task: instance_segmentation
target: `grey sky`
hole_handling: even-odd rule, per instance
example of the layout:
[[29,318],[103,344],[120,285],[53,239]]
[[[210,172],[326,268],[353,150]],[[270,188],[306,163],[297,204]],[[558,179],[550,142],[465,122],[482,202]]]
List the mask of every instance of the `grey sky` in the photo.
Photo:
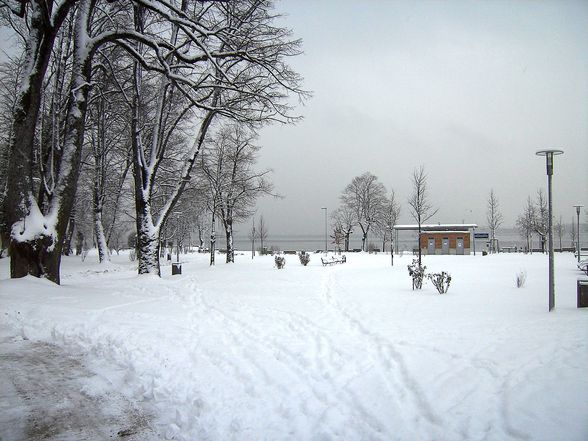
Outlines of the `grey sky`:
[[289,15],[283,20],[304,42],[305,55],[291,62],[306,79],[306,86],[315,96],[300,110],[306,120],[295,126],[266,128],[261,137],[263,166],[273,167],[276,189],[287,197],[280,201],[264,199],[257,213],[265,215],[272,234],[321,233],[324,220],[320,207],[337,208],[341,191],[354,176],[370,170],[389,188],[393,188],[403,207],[401,222],[411,223],[406,204],[412,170],[423,163],[428,173],[431,199],[440,209],[433,222],[476,222],[484,226],[487,195],[492,186],[500,201],[506,227],[513,225],[528,195],[534,197],[538,188],[546,188],[545,159],[535,156],[536,149],[561,148],[566,153],[556,159],[554,183],[555,214],[570,222],[574,213],[573,203],[588,205],[588,7],[587,1],[316,1],[286,0],[277,3],[277,9]]
[[[588,1],[413,1],[285,0],[277,2],[277,10],[288,15],[282,21],[304,40],[305,55],[291,60],[294,67],[306,77],[305,85],[315,96],[299,111],[306,119],[295,126],[272,126],[261,131],[261,166],[274,168],[273,180],[277,190],[286,197],[282,200],[264,199],[258,205],[258,213],[266,218],[271,234],[322,234],[324,222],[321,207],[337,208],[341,191],[352,178],[367,171],[375,173],[388,189],[393,188],[402,206],[401,223],[411,223],[406,203],[412,170],[422,164],[428,173],[431,199],[441,209],[431,221],[446,223],[466,221],[484,225],[487,195],[492,186],[500,201],[506,227],[512,226],[528,195],[535,196],[537,189],[546,187],[544,158],[534,156],[537,149],[562,148],[566,153],[556,159],[554,183],[555,214],[570,222],[574,214],[573,203],[588,205]],[[1,45],[5,50],[9,42],[3,37]]]

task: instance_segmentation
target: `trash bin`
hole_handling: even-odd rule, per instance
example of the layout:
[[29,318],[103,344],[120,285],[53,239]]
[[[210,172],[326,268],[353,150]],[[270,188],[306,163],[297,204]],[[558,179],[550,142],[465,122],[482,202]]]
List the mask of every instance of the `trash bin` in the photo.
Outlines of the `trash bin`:
[[181,275],[182,273],[182,267],[181,263],[172,263],[172,275]]
[[579,308],[584,307],[588,307],[588,278],[582,278],[577,280],[577,307]]

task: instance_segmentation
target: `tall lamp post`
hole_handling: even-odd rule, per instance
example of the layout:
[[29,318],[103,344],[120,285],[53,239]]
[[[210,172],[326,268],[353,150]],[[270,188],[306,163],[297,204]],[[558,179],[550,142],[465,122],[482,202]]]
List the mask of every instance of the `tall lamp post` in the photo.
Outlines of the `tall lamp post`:
[[548,180],[548,234],[549,266],[549,312],[555,307],[554,283],[554,262],[553,239],[552,204],[552,186],[553,164],[553,157],[556,155],[560,155],[564,153],[562,150],[552,149],[547,150],[541,150],[536,152],[536,155],[546,157],[546,169]]
[[573,205],[576,209],[577,219],[577,258],[578,264],[580,261],[580,253],[581,249],[580,240],[580,220],[579,222],[581,209],[584,205]]
[[327,207],[321,207],[321,210],[324,210],[325,214],[325,251],[325,255],[328,251],[327,238]]

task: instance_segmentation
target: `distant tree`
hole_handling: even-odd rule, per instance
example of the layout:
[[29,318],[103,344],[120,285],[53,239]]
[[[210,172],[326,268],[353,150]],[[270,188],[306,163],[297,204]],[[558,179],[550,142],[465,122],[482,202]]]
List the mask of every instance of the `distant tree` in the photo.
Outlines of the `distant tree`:
[[533,225],[533,229],[538,235],[540,239],[541,247],[541,252],[544,253],[546,252],[546,241],[548,230],[548,214],[547,201],[541,188],[537,192],[537,197],[535,205]]
[[576,246],[577,237],[576,230],[576,220],[573,218],[572,217],[571,228],[569,234],[569,236],[571,241],[571,245],[574,249]]
[[400,214],[401,208],[396,199],[394,191],[392,189],[389,196],[386,200],[379,225],[379,229],[382,233],[383,239],[383,243],[382,250],[384,250],[386,240],[389,239],[391,246],[391,262],[393,266],[393,251],[392,249],[394,228],[397,223]]
[[532,201],[530,196],[528,196],[526,205],[525,205],[523,213],[519,215],[516,221],[516,225],[521,236],[526,242],[526,251],[532,252],[532,233],[534,232],[536,215],[535,212],[535,206]]
[[255,240],[257,239],[258,235],[255,224],[255,217],[253,217],[252,222],[252,226],[249,232],[248,237],[251,242],[252,246],[251,250],[252,252],[252,259],[254,258],[255,254]]
[[332,240],[332,242],[335,246],[339,254],[341,253],[341,244],[344,243],[345,237],[343,230],[341,225],[336,223],[333,229],[333,234],[329,236]]
[[376,176],[368,172],[356,177],[352,181],[344,190],[341,196],[341,201],[354,215],[357,224],[360,228],[362,232],[362,250],[367,252],[367,240],[370,229],[378,223],[381,219],[386,199],[386,190],[383,184],[381,184]]
[[563,222],[562,216],[560,216],[558,220],[555,224],[554,226],[554,230],[557,235],[559,242],[559,246],[561,252],[562,250],[562,242],[563,234],[564,236],[566,230],[564,225]]
[[413,191],[408,200],[409,209],[412,217],[418,224],[418,261],[419,267],[422,263],[422,255],[420,243],[421,229],[422,224],[428,220],[436,214],[439,208],[434,209],[429,200],[427,177],[423,166],[421,166],[413,171],[412,182]]
[[494,253],[496,252],[496,232],[499,227],[503,222],[503,216],[499,209],[499,202],[492,188],[487,201],[487,211],[486,215],[488,226],[490,232],[491,252]]
[[264,242],[268,237],[269,231],[266,223],[262,214],[259,219],[258,232],[258,237],[260,241],[260,243],[262,254],[264,251]]
[[258,152],[260,147],[252,143],[258,135],[241,125],[232,124],[222,127],[210,146],[203,152],[201,164],[205,174],[208,179],[217,202],[216,209],[224,227],[226,240],[226,263],[234,262],[234,224],[249,217],[253,214],[253,208],[258,197],[264,195],[273,195],[273,184],[269,181],[268,176],[271,170],[255,170]]
[[349,250],[350,235],[353,233],[353,228],[356,224],[356,219],[354,213],[355,212],[345,205],[343,205],[335,210],[331,213],[331,217],[335,224],[335,225],[339,226],[344,237],[344,249],[347,253]]

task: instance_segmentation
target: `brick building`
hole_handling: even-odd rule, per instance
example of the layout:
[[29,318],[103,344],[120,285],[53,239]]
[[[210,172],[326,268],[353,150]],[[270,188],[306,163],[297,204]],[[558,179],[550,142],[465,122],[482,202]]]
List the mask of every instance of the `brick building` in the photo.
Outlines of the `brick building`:
[[[477,224],[441,224],[433,225],[431,224],[421,225],[421,231],[417,246],[419,246],[423,255],[470,255],[473,243],[472,233],[477,228]],[[394,227],[396,238],[396,243],[398,243],[398,231],[418,231],[418,225],[398,225]],[[418,247],[412,250],[418,252]]]

